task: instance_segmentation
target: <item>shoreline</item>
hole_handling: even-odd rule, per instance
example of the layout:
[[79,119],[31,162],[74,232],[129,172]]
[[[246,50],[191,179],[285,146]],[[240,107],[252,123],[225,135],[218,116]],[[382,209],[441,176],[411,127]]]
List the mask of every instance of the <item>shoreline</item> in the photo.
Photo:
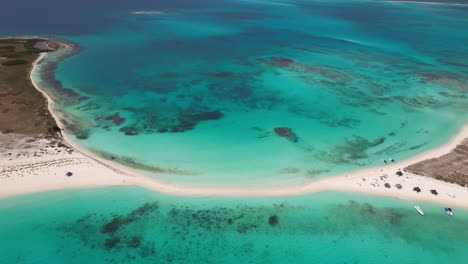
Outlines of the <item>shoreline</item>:
[[440,2],[422,1],[413,1],[395,0],[374,0],[374,2],[378,2],[397,3],[418,4],[431,5],[438,5],[457,6],[468,6],[468,3],[456,2]]
[[[465,126],[445,144],[394,164],[368,168],[348,173],[344,173],[312,181],[304,185],[281,188],[254,188],[198,187],[176,184],[171,184],[139,174],[138,172],[117,163],[104,159],[74,143],[63,131],[64,126],[54,111],[55,102],[38,84],[33,75],[39,61],[46,59],[47,53],[42,53],[33,63],[29,76],[32,84],[46,99],[49,112],[61,130],[61,139],[77,153],[94,165],[95,169],[86,172],[93,175],[76,176],[72,177],[75,182],[61,180],[55,183],[41,182],[35,182],[35,187],[25,181],[23,186],[18,187],[13,184],[5,190],[0,192],[0,198],[35,192],[74,188],[74,189],[126,185],[136,186],[166,194],[184,196],[219,196],[246,197],[303,195],[326,191],[339,191],[384,196],[407,200],[421,200],[441,204],[451,204],[468,209],[468,188],[436,180],[428,177],[407,173],[401,177],[396,176],[396,171],[421,161],[439,157],[450,152],[468,136],[468,125]],[[402,190],[398,190],[393,186],[389,188],[384,187],[384,182],[393,184],[403,182],[405,186]],[[410,189],[416,184],[423,189],[424,193],[416,193]],[[429,188],[437,189],[441,193],[437,197],[429,193]],[[458,194],[456,198],[446,195],[449,192]],[[106,173],[106,177],[96,176],[102,173]],[[41,174],[47,174],[47,171],[42,171]],[[67,43],[59,42],[63,45]]]
[[154,15],[152,14],[159,15],[163,15],[168,13],[162,11],[146,10],[141,10],[139,11],[134,11],[129,14],[136,15]]

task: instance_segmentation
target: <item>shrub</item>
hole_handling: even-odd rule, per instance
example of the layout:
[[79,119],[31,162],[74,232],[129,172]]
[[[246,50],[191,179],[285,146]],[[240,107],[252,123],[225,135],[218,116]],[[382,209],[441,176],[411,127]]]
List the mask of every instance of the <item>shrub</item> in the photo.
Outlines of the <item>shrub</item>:
[[0,46],[0,51],[4,50],[13,51],[15,50],[15,47],[13,46]]
[[24,60],[11,60],[9,61],[3,62],[2,65],[4,66],[8,66],[23,65],[28,63],[28,61]]

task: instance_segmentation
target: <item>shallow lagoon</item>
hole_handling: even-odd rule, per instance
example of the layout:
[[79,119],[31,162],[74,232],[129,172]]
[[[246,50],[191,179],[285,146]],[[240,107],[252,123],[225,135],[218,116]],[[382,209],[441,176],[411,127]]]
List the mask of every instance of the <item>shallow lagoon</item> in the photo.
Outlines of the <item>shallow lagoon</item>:
[[[384,158],[403,159],[444,143],[467,121],[467,65],[460,59],[468,54],[467,47],[461,44],[468,42],[466,8],[459,7],[357,2],[353,3],[290,1],[285,5],[275,5],[254,1],[228,1],[225,7],[211,3],[190,8],[179,5],[172,7],[155,5],[152,9],[168,12],[164,14],[136,15],[119,13],[119,22],[98,34],[60,36],[81,45],[80,53],[61,62],[55,71],[45,71],[37,77],[45,88],[62,102],[59,109],[68,125],[67,133],[79,144],[107,158],[115,156],[118,162],[141,169],[147,174],[170,182],[200,185],[295,185],[320,177],[380,164]],[[292,132],[284,137],[274,132],[277,127],[287,127]]]
[[120,187],[100,189],[50,192],[17,197],[0,201],[0,251],[3,263],[186,263],[265,263],[308,263],[312,262],[325,263],[438,263],[449,260],[461,263],[466,259],[468,213],[455,209],[455,217],[447,217],[440,206],[421,204],[427,214],[423,218],[412,207],[412,203],[403,201],[339,193],[324,193],[305,196],[282,198],[253,198],[180,197],[166,196],[138,188]]
[[[36,77],[62,103],[58,109],[70,126],[68,132],[79,144],[107,157],[118,155],[118,161],[146,169],[148,174],[168,181],[196,184],[262,185],[299,184],[314,178],[376,164],[390,157],[402,159],[443,143],[466,121],[467,97],[467,9],[463,7],[435,6],[360,2],[266,1],[111,1],[81,1],[77,4],[65,1],[46,0],[29,4],[32,12],[20,12],[22,1],[9,2],[0,11],[0,35],[27,34],[55,36],[75,42],[83,48],[79,54],[60,63],[57,69],[44,67],[44,74]],[[428,215],[420,217],[409,202],[339,193],[325,193],[301,197],[251,199],[172,197],[128,187],[32,194],[0,201],[0,263],[149,263],[232,262],[311,263],[439,263],[447,260],[462,264],[466,258],[468,213],[457,210],[453,218],[445,216],[440,206],[421,204]],[[298,137],[297,143],[274,134],[274,127],[288,126]],[[167,10],[167,15],[134,16],[129,13],[136,10]]]

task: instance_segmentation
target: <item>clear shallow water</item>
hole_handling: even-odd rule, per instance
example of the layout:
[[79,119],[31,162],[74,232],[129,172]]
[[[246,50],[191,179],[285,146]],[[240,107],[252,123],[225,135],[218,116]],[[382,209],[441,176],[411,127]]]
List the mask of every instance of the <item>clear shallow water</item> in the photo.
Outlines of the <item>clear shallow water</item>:
[[170,197],[141,189],[125,187],[46,193],[23,196],[0,201],[0,252],[2,263],[220,263],[286,263],[440,263],[446,261],[465,263],[468,234],[466,228],[468,213],[456,209],[454,218],[446,216],[440,206],[421,204],[427,214],[423,218],[412,208],[413,204],[408,202],[339,193],[325,193],[301,197],[249,199]]
[[[431,6],[359,2],[269,1],[92,1],[18,0],[2,4],[0,11],[0,35],[26,34],[55,36],[78,43],[82,48],[81,53],[60,63],[58,67],[42,62],[34,77],[61,103],[57,109],[69,126],[67,131],[77,143],[107,157],[115,155],[118,161],[144,169],[152,176],[179,183],[227,185],[274,185],[299,184],[312,178],[372,165],[390,157],[401,159],[443,143],[467,120],[467,7]],[[135,188],[109,188],[105,189],[42,193],[0,200],[0,263],[220,263],[312,263],[440,263],[446,261],[463,264],[466,259],[468,213],[457,209],[454,218],[445,217],[440,206],[421,204],[427,216],[418,216],[410,202],[338,193],[282,198],[212,198],[170,197]],[[273,128],[287,125],[298,136],[297,143],[274,134]],[[162,10],[169,14],[140,16],[129,15],[134,10]],[[184,128],[182,133],[159,133],[164,129]]]
[[[300,184],[314,178],[379,164],[386,158],[402,159],[444,143],[467,119],[468,66],[464,60],[468,54],[467,7],[359,2],[319,2],[298,0],[283,2],[259,1],[229,1],[213,2],[177,1],[173,3],[119,4],[97,15],[91,14],[91,20],[96,19],[96,28],[90,33],[88,22],[73,21],[77,26],[76,32],[65,34],[51,25],[46,32],[77,43],[83,48],[79,54],[64,60],[54,70],[46,68],[38,77],[45,88],[60,100],[64,120],[69,125],[67,131],[77,143],[108,158],[115,156],[117,161],[142,169],[149,175],[172,182],[201,185],[287,185]],[[131,15],[131,10],[162,10],[167,14]],[[274,129],[280,127],[292,129],[289,138],[277,136]],[[104,10],[104,6],[95,6],[99,10]]]

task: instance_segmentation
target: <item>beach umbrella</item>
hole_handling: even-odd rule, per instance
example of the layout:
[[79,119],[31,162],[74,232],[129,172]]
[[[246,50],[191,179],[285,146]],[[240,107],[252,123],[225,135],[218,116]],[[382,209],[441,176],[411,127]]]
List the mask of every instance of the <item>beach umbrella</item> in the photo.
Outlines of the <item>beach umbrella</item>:
[[438,192],[434,189],[435,190],[430,190],[431,193],[435,195],[438,195]]
[[387,188],[391,188],[391,185],[389,183],[385,183],[384,186]]
[[414,191],[418,192],[417,193],[421,192],[421,189],[418,187],[414,187],[413,190]]
[[73,175],[73,173],[71,172],[67,172],[66,175],[67,176],[69,177]]
[[396,175],[401,176],[403,176],[403,172],[402,171],[398,171],[397,170]]
[[401,184],[397,184],[395,185],[397,189],[402,189],[402,185]]

